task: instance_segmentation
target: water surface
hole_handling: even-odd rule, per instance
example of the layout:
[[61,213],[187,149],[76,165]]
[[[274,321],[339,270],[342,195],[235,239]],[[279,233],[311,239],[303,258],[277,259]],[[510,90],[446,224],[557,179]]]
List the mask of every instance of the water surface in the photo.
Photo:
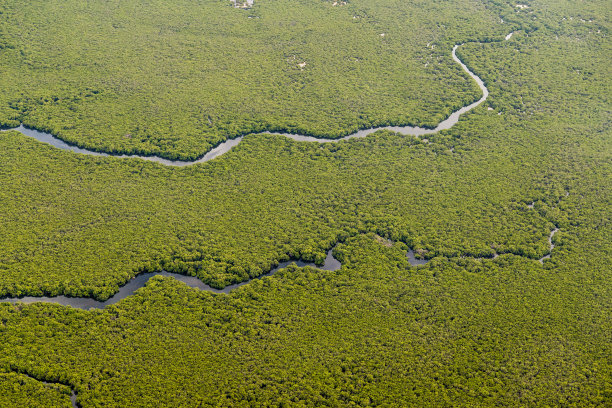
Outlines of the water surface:
[[552,240],[553,236],[560,230],[557,228],[556,228],[552,230],[548,238],[549,246],[550,247],[549,254],[546,255],[539,260],[542,264],[545,259],[549,259],[550,258],[552,254],[552,250],[553,250],[555,246]]
[[[433,129],[408,126],[388,126],[363,129],[339,139],[330,139],[287,133],[263,132],[258,134],[272,134],[284,136],[296,141],[304,142],[331,143],[354,138],[362,138],[380,130],[388,130],[406,135],[421,136],[449,129],[457,123],[461,115],[475,108],[487,99],[489,92],[481,79],[472,72],[468,68],[456,55],[456,50],[461,44],[454,46],[451,53],[453,60],[458,63],[465,72],[477,83],[483,94],[479,100],[454,112],[446,119],[441,122]],[[25,135],[58,148],[78,153],[96,156],[110,156],[120,158],[136,158],[159,163],[164,165],[182,167],[206,162],[226,153],[242,141],[243,135],[223,142],[198,159],[193,161],[171,160],[155,156],[129,155],[117,155],[93,151],[70,144],[48,133],[21,126],[9,130],[15,130]]]
[[314,263],[297,260],[286,261],[279,264],[269,272],[258,277],[242,282],[227,286],[222,289],[216,289],[206,284],[196,277],[188,276],[161,271],[161,272],[139,274],[121,287],[119,291],[106,301],[99,301],[91,298],[81,297],[53,296],[55,297],[34,297],[30,296],[14,298],[8,298],[0,299],[0,302],[17,303],[24,303],[28,304],[37,302],[50,303],[73,307],[85,310],[96,309],[101,309],[107,306],[118,302],[123,299],[134,294],[135,291],[145,286],[150,279],[155,276],[161,276],[172,277],[184,283],[189,287],[220,294],[227,294],[236,289],[251,282],[252,280],[270,276],[291,264],[295,264],[299,267],[309,266],[323,270],[334,271],[340,269],[341,263],[336,259],[332,255],[333,248],[328,251],[327,256],[322,266],[318,266]]
[[408,262],[409,262],[411,266],[416,266],[428,264],[427,263],[431,260],[427,259],[420,259],[415,257],[414,251],[411,248],[407,253]]

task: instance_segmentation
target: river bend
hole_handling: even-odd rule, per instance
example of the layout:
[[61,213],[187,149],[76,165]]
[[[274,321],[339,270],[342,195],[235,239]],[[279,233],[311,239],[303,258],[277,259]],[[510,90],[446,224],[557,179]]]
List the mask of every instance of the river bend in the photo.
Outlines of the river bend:
[[[251,280],[228,286],[222,289],[214,289],[197,278],[162,271],[153,273],[145,273],[138,275],[121,287],[117,293],[106,301],[98,301],[94,299],[62,296],[48,297],[34,297],[8,298],[0,299],[0,302],[20,303],[30,303],[39,302],[60,304],[86,310],[103,308],[108,305],[113,304],[131,295],[138,289],[144,286],[154,275],[171,276],[193,288],[218,293],[229,293],[233,290],[250,282]],[[487,99],[489,92],[481,79],[471,71],[456,55],[457,48],[463,44],[453,46],[451,56],[478,85],[482,92],[482,98],[452,113],[448,118],[441,122],[433,129],[408,126],[399,127],[395,126],[378,127],[360,130],[350,135],[337,139],[326,139],[296,134],[263,132],[259,134],[276,134],[285,136],[296,141],[326,143],[331,143],[354,138],[362,138],[379,130],[388,130],[408,135],[419,136],[436,133],[442,130],[449,129],[457,123],[461,115],[475,108]],[[209,161],[229,151],[241,141],[243,136],[228,140],[220,144],[200,158],[194,161],[171,160],[155,156],[125,155],[113,155],[106,153],[92,151],[72,145],[48,133],[28,128],[22,125],[13,129],[25,135],[64,150],[95,156],[110,156],[120,158],[136,158],[156,162],[164,165],[181,167]],[[321,269],[334,271],[341,267],[340,262],[333,257],[331,248]],[[299,267],[309,266],[318,267],[314,264],[301,261],[287,261],[280,264],[269,272],[255,279],[271,275],[293,262]],[[416,259],[411,249],[407,254],[409,262],[412,266],[425,265],[429,260]],[[511,36],[507,36],[505,40],[509,40]]]
[[[482,92],[482,98],[452,113],[448,118],[441,122],[433,129],[408,126],[389,126],[364,129],[338,139],[328,139],[302,135],[285,133],[262,132],[258,134],[268,134],[281,135],[296,141],[324,143],[331,143],[354,138],[362,138],[380,130],[388,130],[408,135],[419,136],[436,133],[442,130],[450,129],[457,123],[461,115],[475,108],[487,99],[489,92],[481,79],[471,71],[456,55],[457,48],[463,44],[453,46],[452,57],[461,67],[478,85]],[[95,156],[110,156],[120,158],[136,158],[159,163],[165,165],[182,167],[207,162],[227,152],[240,143],[244,136],[240,136],[223,142],[198,159],[193,161],[171,160],[156,156],[128,155],[119,155],[93,151],[70,144],[48,133],[29,128],[21,124],[19,127],[11,129],[42,142],[49,144],[60,149]]]
[[17,303],[33,303],[37,302],[48,303],[52,303],[86,310],[95,309],[101,309],[107,306],[118,302],[123,299],[134,294],[135,291],[145,286],[150,279],[155,276],[163,276],[172,277],[184,283],[189,287],[220,294],[228,294],[235,289],[249,283],[253,280],[272,275],[281,269],[293,264],[299,267],[309,266],[315,268],[330,271],[335,271],[341,268],[341,263],[336,259],[332,255],[333,248],[328,251],[327,256],[322,266],[318,266],[313,263],[309,263],[299,260],[292,260],[283,262],[279,264],[269,272],[258,277],[242,282],[224,287],[223,289],[216,289],[206,284],[196,277],[181,275],[164,271],[151,273],[143,273],[138,275],[129,281],[116,293],[106,301],[99,301],[91,298],[83,297],[69,297],[65,296],[43,297],[34,297],[30,296],[0,299],[0,302]]

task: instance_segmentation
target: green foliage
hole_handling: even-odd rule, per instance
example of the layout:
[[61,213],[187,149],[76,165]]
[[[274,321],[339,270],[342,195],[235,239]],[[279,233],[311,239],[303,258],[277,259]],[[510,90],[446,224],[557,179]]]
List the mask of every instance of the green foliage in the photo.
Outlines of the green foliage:
[[584,246],[607,252],[606,258],[573,261],[573,254],[562,256],[554,273],[520,257],[504,256],[495,261],[466,261],[465,265],[434,260],[424,268],[410,268],[401,246],[386,247],[369,235],[352,238],[337,248],[347,266],[336,272],[291,267],[223,296],[192,289],[170,278],[154,278],[134,296],[101,311],[87,312],[49,304],[24,306],[0,305],[0,318],[3,322],[0,364],[11,364],[22,370],[37,370],[41,375],[65,378],[76,388],[82,406],[318,406],[474,406],[597,406],[610,398],[609,334],[611,328],[606,305],[589,294],[590,288],[575,288],[574,279],[599,279],[598,297],[609,300],[611,279],[597,265],[611,262],[609,247],[573,229],[581,241],[572,248],[578,251]]
[[45,383],[41,382],[22,374],[12,373],[13,372],[6,373],[0,372],[0,406],[7,408],[21,408],[25,407],[32,408],[68,408],[72,406],[70,400],[70,389],[64,385]]
[[148,1],[108,2],[0,0],[0,37],[12,46],[0,49],[0,125],[13,126],[19,121],[49,131],[70,142],[96,150],[160,155],[170,158],[193,159],[229,137],[265,130],[281,130],[334,138],[363,128],[389,124],[434,126],[454,110],[479,98],[479,90],[453,62],[448,51],[455,42],[485,32],[500,38],[503,30],[481,4],[462,0],[451,7],[430,2],[426,8],[413,2],[357,1],[338,7],[322,0],[257,1],[254,8],[248,11],[232,8],[229,1]]
[[472,155],[437,154],[435,148],[414,139],[386,133],[336,145],[297,143],[278,136],[247,137],[239,146],[216,161],[180,170],[142,161],[79,156],[45,146],[14,133],[0,134],[2,160],[0,164],[4,185],[0,197],[5,212],[0,217],[0,290],[9,295],[49,293],[107,298],[139,271],[164,269],[197,276],[216,287],[266,273],[273,263],[297,256],[307,260],[323,259],[326,250],[339,240],[368,230],[406,243],[429,256],[491,256],[492,252],[521,254],[537,259],[549,252],[547,238],[555,220],[542,211],[527,209],[524,203],[536,196],[554,208],[559,198],[527,186],[511,175],[527,162],[490,164],[500,171],[486,183],[479,182],[482,163]]
[[[73,12],[76,2],[2,2],[2,40],[16,47],[1,49],[0,109],[3,123],[20,120],[56,131],[64,138],[111,150],[143,149],[153,133],[138,133],[143,141],[113,139],[144,118],[164,136],[147,151],[188,156],[207,150],[208,136],[191,136],[159,118],[181,118],[189,133],[198,127],[186,119],[194,107],[212,103],[233,134],[254,130],[268,113],[279,116],[266,124],[297,124],[314,133],[327,128],[330,136],[359,122],[355,115],[375,106],[371,121],[386,120],[383,112],[404,112],[418,102],[423,112],[411,111],[425,123],[478,96],[450,60],[450,45],[471,39],[492,40],[519,28],[510,40],[460,47],[460,56],[488,85],[491,97],[450,130],[420,140],[387,132],[335,144],[298,143],[279,136],[247,136],[235,149],[214,161],[186,168],[169,168],[149,162],[77,155],[42,145],[15,132],[0,133],[0,295],[72,294],[105,298],[139,271],[163,268],[192,275],[219,286],[257,276],[288,256],[318,259],[338,240],[344,241],[335,250],[344,267],[334,273],[292,267],[225,295],[195,291],[172,279],[154,278],[136,294],[101,311],[87,312],[49,304],[18,305],[0,304],[0,372],[18,372],[71,385],[83,406],[607,406],[612,398],[612,323],[611,168],[609,27],[605,2],[528,2],[526,10],[505,2],[370,3],[333,6],[328,2],[260,3],[246,12],[221,3],[189,2],[80,2],[81,11],[57,18],[60,5]],[[329,57],[330,73],[339,72],[339,57],[312,40],[326,29],[367,55],[370,67],[328,98],[312,92],[296,97],[291,86],[304,73],[319,81],[321,63],[292,68],[286,79],[253,49],[269,34],[288,41],[285,48],[272,41],[271,52],[283,53],[295,45],[310,47],[305,59]],[[255,67],[238,94],[236,82],[223,83],[220,68],[210,85],[231,96],[203,98],[201,84],[185,73],[189,63],[169,57],[186,51],[184,29],[162,31],[172,42],[148,43],[144,30],[155,22],[188,23],[213,10],[228,23],[213,29],[219,59]],[[367,28],[377,35],[382,27],[396,54],[382,52],[337,21],[354,8],[362,9]],[[397,67],[429,54],[442,62],[431,77]],[[239,37],[250,15],[268,23],[260,37]],[[17,374],[0,374],[0,387],[13,389],[19,380],[39,388],[48,386]],[[425,267],[411,268],[404,254],[408,245],[431,260]],[[112,35],[102,29],[119,15],[128,23],[115,28],[135,35]],[[61,57],[40,36],[72,44]],[[397,92],[424,87],[428,91],[398,103]],[[552,256],[541,264],[536,260],[549,252],[549,232],[557,227]],[[97,17],[101,48],[93,39],[89,13]],[[409,72],[415,76],[378,81],[385,72]],[[158,110],[142,108],[165,89]],[[349,109],[347,95],[360,94],[362,104]],[[234,112],[218,101],[240,96]],[[329,107],[338,96],[338,118],[329,119]],[[381,93],[354,91],[374,82]],[[84,37],[71,36],[65,25],[78,27]],[[374,234],[398,242],[388,248]],[[389,71],[373,71],[375,64],[388,65]],[[326,90],[325,81],[307,85]],[[116,10],[108,13],[90,12],[91,8]],[[180,20],[181,9],[193,12]],[[175,134],[176,145],[165,144]]]

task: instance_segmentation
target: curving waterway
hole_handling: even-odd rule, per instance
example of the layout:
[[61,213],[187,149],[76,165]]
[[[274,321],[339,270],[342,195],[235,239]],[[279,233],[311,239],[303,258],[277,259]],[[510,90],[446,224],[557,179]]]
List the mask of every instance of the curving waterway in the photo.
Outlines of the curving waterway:
[[78,408],[81,406],[77,402],[77,396],[75,390],[73,386],[67,383],[58,381],[50,381],[42,380],[24,371],[16,370],[11,370],[11,372],[18,374],[23,375],[33,380],[38,381],[44,384],[59,384],[64,385],[70,388],[71,390],[70,400],[72,408]]
[[412,266],[418,266],[427,264],[430,260],[431,259],[424,259],[416,258],[414,251],[411,249],[409,249],[406,255],[409,263]]
[[[471,71],[456,55],[457,48],[463,44],[453,46],[452,57],[471,78],[476,81],[483,94],[479,100],[458,110],[441,122],[433,129],[408,126],[389,126],[364,129],[338,139],[328,139],[302,135],[285,133],[262,132],[258,134],[268,134],[281,135],[296,141],[324,143],[331,143],[354,138],[362,138],[380,130],[388,130],[408,135],[419,136],[436,133],[442,130],[450,129],[457,123],[461,115],[475,108],[487,99],[489,92],[481,79]],[[40,141],[61,149],[83,154],[98,156],[110,156],[120,158],[136,158],[159,163],[165,165],[182,167],[207,162],[227,152],[240,143],[244,136],[228,140],[220,144],[198,159],[193,161],[170,160],[156,156],[126,155],[117,155],[93,151],[70,144],[48,133],[22,126],[8,130],[14,130]]]
[[[418,266],[427,264],[431,259],[422,259],[416,258],[414,251],[411,249],[407,251],[407,256],[410,266]],[[551,258],[552,252],[555,247],[554,243],[552,241],[553,237],[559,230],[558,228],[554,228],[549,235],[548,239],[549,247],[549,253],[542,257],[538,261],[543,264],[544,260]],[[494,252],[492,257],[488,258],[473,258],[479,260],[492,259],[490,260],[497,259],[499,256],[498,252]],[[533,209],[533,206],[529,207]]]
[[[99,301],[89,298],[80,298],[63,296],[47,297],[0,298],[0,302],[20,303],[30,303],[39,302],[60,304],[86,310],[103,308],[108,305],[113,304],[131,295],[137,290],[145,286],[149,279],[155,276],[171,276],[193,288],[218,293],[229,293],[233,290],[250,282],[251,280],[228,286],[222,289],[214,289],[197,278],[162,271],[153,273],[145,273],[138,275],[127,283],[112,297],[105,301]],[[442,130],[449,129],[457,123],[461,115],[475,108],[487,99],[489,92],[481,79],[471,71],[456,55],[456,51],[462,44],[453,46],[452,57],[461,67],[478,85],[482,92],[482,98],[452,113],[448,118],[441,122],[433,129],[408,126],[399,127],[395,126],[378,127],[360,130],[350,135],[337,139],[327,139],[295,134],[263,132],[259,134],[275,134],[285,136],[296,141],[326,143],[331,143],[354,138],[362,138],[379,130],[388,130],[408,135],[419,136],[436,133]],[[155,156],[127,155],[116,155],[88,150],[68,143],[48,133],[28,128],[22,125],[13,129],[25,135],[63,150],[94,156],[110,156],[120,158],[135,158],[151,161],[170,166],[187,166],[209,161],[229,151],[242,140],[243,136],[228,140],[215,147],[200,158],[194,161],[171,160]],[[318,267],[312,263],[307,263],[299,260],[283,262],[269,272],[254,279],[270,276],[280,269],[294,263],[299,267],[309,266]],[[332,256],[332,248],[328,253],[323,266],[318,269],[335,271],[341,267],[341,263]],[[407,254],[409,262],[412,266],[424,265],[430,260],[416,259],[411,249]],[[549,241],[552,249],[552,233]],[[504,37],[509,40],[511,35]]]
[[220,294],[227,294],[237,288],[249,283],[255,279],[260,279],[267,276],[271,276],[279,270],[287,267],[292,263],[299,267],[303,267],[308,266],[329,271],[335,271],[341,268],[341,263],[332,256],[333,247],[328,252],[323,265],[319,266],[313,263],[309,263],[299,260],[292,260],[283,262],[264,275],[239,283],[227,286],[222,289],[216,289],[206,284],[196,277],[182,275],[171,273],[164,271],[160,272],[139,274],[123,286],[120,289],[114,296],[105,301],[98,301],[94,299],[85,297],[69,297],[65,296],[43,297],[33,297],[29,296],[23,297],[0,299],[0,302],[18,303],[33,303],[37,302],[48,303],[52,303],[86,310],[95,309],[101,309],[107,306],[118,302],[123,299],[134,294],[135,291],[145,286],[150,279],[155,276],[163,276],[172,277],[184,283],[189,287]]
[[549,246],[549,254],[546,255],[540,259],[539,258],[539,262],[543,263],[544,260],[550,258],[552,254],[552,252],[555,246],[552,240],[553,236],[560,230],[557,228],[556,228],[552,230],[548,238]]

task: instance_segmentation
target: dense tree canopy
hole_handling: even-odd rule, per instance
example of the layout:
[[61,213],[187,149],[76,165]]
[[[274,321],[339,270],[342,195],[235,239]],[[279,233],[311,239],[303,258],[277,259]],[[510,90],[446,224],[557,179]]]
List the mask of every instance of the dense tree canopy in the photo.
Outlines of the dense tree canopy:
[[[477,89],[450,59],[452,44],[481,39],[458,49],[461,59],[487,83],[491,97],[450,129],[423,139],[386,132],[333,144],[299,143],[280,136],[250,135],[228,153],[208,163],[179,169],[139,160],[79,155],[46,146],[15,132],[0,132],[0,296],[61,294],[107,298],[139,271],[165,269],[194,276],[219,287],[265,273],[274,263],[293,257],[320,261],[333,244],[344,267],[334,272],[292,267],[223,296],[191,289],[171,278],[154,278],[133,296],[99,311],[83,311],[50,304],[0,304],[0,406],[67,406],[71,387],[83,406],[608,406],[612,398],[612,250],[610,220],[612,176],[610,115],[609,12],[606,2],[528,1],[519,5],[502,2],[348,2],[256,2],[251,10],[235,9],[223,2],[129,2],[0,2],[0,86],[0,119],[9,126],[16,120],[54,131],[62,137],[94,148],[192,157],[223,138],[268,127],[289,127],[332,137],[365,123],[412,122],[434,125],[452,109],[479,98]],[[367,66],[341,80],[322,81],[327,60],[330,76],[338,74],[351,48]],[[284,54],[300,41],[306,67],[276,67],[270,53]],[[426,266],[411,268],[404,253],[408,245],[430,260]],[[225,68],[214,71],[215,62],[234,65],[241,76],[224,77]],[[204,106],[212,124],[205,133],[198,124]],[[218,51],[218,60],[205,61],[204,42]],[[551,259],[537,261],[550,250],[548,236],[557,227]],[[154,31],[168,39],[151,45],[146,34]],[[322,45],[327,33],[346,46]],[[300,75],[311,75],[300,93],[295,91]],[[189,49],[203,50],[179,61],[178,55]],[[216,12],[204,28],[194,23]],[[216,79],[204,87],[201,72]],[[343,26],[342,13],[348,13],[351,29]],[[287,40],[284,48],[267,36]],[[492,42],[517,29],[509,40]],[[208,27],[222,17],[228,24]],[[389,247],[376,234],[396,242]],[[93,17],[99,26],[86,27]]]
[[13,126],[20,122],[50,131],[66,140],[89,148],[115,152],[135,152],[193,159],[227,138],[261,130],[283,130],[334,138],[361,128],[387,124],[413,124],[434,126],[454,110],[478,98],[478,89],[453,62],[447,50],[457,39],[476,38],[481,32],[502,37],[503,28],[483,4],[462,0],[451,7],[430,2],[426,8],[412,2],[354,1],[339,7],[322,0],[287,0],[258,2],[251,10],[234,9],[228,0],[178,0],[85,2],[73,0],[4,1],[0,1],[0,29],[6,44],[0,51],[0,125]]

